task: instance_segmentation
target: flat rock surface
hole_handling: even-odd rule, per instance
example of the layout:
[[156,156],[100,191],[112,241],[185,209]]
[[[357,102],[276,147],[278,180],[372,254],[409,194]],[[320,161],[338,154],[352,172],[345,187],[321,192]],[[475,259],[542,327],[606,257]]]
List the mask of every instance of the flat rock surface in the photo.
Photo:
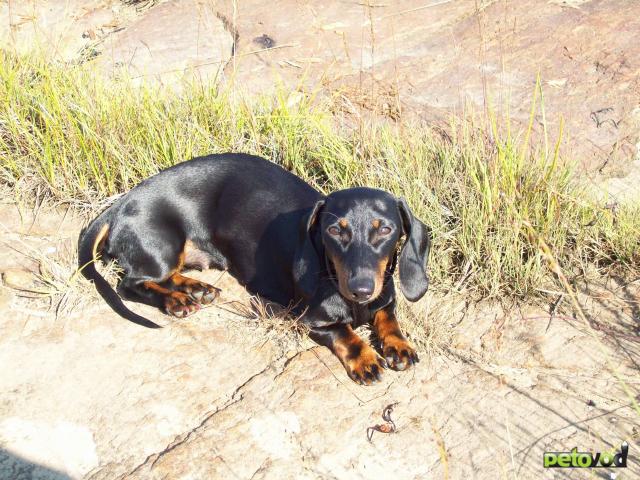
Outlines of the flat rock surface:
[[165,81],[173,75],[181,77],[187,72],[192,72],[204,80],[216,80],[233,53],[234,45],[234,37],[227,31],[222,17],[218,18],[215,3],[195,0],[175,0],[154,7],[132,22],[126,28],[114,33],[106,40],[102,54],[99,60],[103,67],[115,73],[124,68],[134,78],[162,76]]
[[[422,362],[409,372],[386,372],[382,384],[365,388],[350,381],[337,359],[325,349],[287,330],[287,323],[251,314],[247,293],[231,278],[216,271],[194,273],[224,289],[220,303],[184,320],[172,320],[152,308],[131,303],[133,309],[166,326],[161,330],[147,330],[120,319],[99,299],[89,283],[74,277],[74,246],[82,222],[74,212],[41,208],[35,213],[6,203],[0,207],[0,239],[5,247],[0,258],[0,272],[21,270],[33,283],[0,286],[0,475],[1,479],[320,478],[497,478],[553,478],[542,467],[542,453],[580,447],[581,451],[604,451],[628,441],[637,452],[637,417],[619,383],[605,371],[607,359],[619,369],[634,396],[638,394],[638,342],[630,333],[638,315],[629,302],[638,301],[637,292],[627,286],[599,296],[598,304],[587,305],[615,334],[597,333],[597,342],[579,321],[560,315],[552,319],[538,308],[515,308],[509,312],[490,307],[441,307],[437,297],[429,294],[427,324],[447,332],[438,350],[420,351]],[[380,414],[389,404],[396,404],[392,416],[398,430],[391,434],[376,432],[367,440],[367,428],[385,423]],[[562,478],[582,478],[580,470],[562,471]],[[640,472],[635,461],[625,473],[629,479]]]
[[12,48],[21,53],[27,54],[35,52],[57,60],[68,61],[75,61],[88,54],[92,47],[98,44],[100,38],[109,34],[139,14],[135,9],[127,6],[118,0],[84,0],[62,1],[30,0],[18,1],[0,2],[0,47],[5,48]]
[[562,153],[582,165],[585,176],[613,200],[637,199],[635,180],[639,173],[640,99],[640,2],[624,0],[565,0],[505,2],[494,0],[371,2],[242,1],[166,0],[129,1],[107,0],[29,0],[0,3],[0,45],[24,51],[35,49],[63,61],[94,60],[101,71],[117,76],[125,71],[139,81],[156,79],[174,85],[183,77],[222,81],[252,93],[272,91],[278,85],[324,91],[335,104],[334,109],[356,116],[369,113],[394,119],[419,119],[447,124],[450,115],[475,115],[478,121],[486,123],[494,116],[503,127],[508,117],[515,132],[528,124],[538,74],[542,85],[544,110],[537,106],[533,126],[537,140],[544,139],[543,122],[547,127],[547,148],[552,150],[562,127]]

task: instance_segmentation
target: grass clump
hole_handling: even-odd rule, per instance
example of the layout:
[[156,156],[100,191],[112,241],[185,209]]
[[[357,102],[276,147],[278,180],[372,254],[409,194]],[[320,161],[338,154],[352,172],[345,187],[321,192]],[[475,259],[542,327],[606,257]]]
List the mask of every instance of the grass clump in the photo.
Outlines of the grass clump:
[[566,270],[578,274],[607,267],[636,271],[640,262],[640,209],[636,206],[622,206],[615,211],[599,205],[575,177],[571,166],[558,159],[558,151],[528,146],[528,133],[521,142],[507,134],[501,137],[497,128],[487,136],[470,121],[453,122],[447,135],[423,125],[397,124],[359,125],[357,129],[340,126],[340,118],[331,114],[331,106],[304,93],[280,91],[277,95],[248,98],[237,91],[196,83],[183,85],[180,95],[166,89],[98,78],[85,66],[61,66],[2,53],[0,57],[0,174],[3,182],[19,190],[39,184],[60,200],[91,201],[125,191],[144,178],[168,166],[199,155],[218,152],[237,151],[261,155],[290,169],[324,192],[357,185],[376,186],[406,197],[416,215],[433,228],[435,238],[430,266],[433,284],[486,296],[536,296],[551,280],[539,251],[528,239],[525,223],[545,238]]

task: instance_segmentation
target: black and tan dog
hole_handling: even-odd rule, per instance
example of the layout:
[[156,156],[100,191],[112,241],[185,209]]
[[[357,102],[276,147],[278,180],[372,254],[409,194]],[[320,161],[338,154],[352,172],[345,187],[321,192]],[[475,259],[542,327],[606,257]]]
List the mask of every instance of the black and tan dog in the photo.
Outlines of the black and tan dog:
[[[397,262],[402,293],[412,302],[425,295],[429,283],[425,268],[431,241],[429,228],[413,216],[405,201],[383,191],[369,188],[351,188],[323,196],[301,179],[278,166],[258,157],[241,154],[223,154],[197,158],[169,168],[139,184],[100,215],[81,234],[79,242],[79,264],[85,277],[93,281],[99,293],[116,312],[125,318],[149,328],[158,325],[130,311],[95,268],[94,262],[100,252],[102,260],[115,259],[125,272],[117,290],[123,297],[163,308],[169,314],[179,317],[187,316],[218,297],[218,288],[181,275],[183,268],[226,269],[251,292],[284,306],[291,305],[310,329],[311,338],[332,350],[344,365],[350,377],[357,382],[369,384],[379,379],[384,366],[403,371],[419,359],[402,333],[394,314],[396,296],[392,275]],[[353,328],[371,321],[384,358],[354,333]]]

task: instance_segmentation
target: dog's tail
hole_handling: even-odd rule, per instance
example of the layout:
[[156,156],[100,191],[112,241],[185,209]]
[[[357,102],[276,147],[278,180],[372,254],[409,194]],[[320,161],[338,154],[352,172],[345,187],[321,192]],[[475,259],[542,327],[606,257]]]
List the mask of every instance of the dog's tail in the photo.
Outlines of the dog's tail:
[[98,271],[95,267],[98,255],[101,251],[108,236],[109,230],[109,223],[103,214],[88,226],[80,235],[78,246],[78,261],[79,269],[82,275],[93,282],[98,292],[111,308],[122,317],[139,325],[151,328],[161,328],[159,325],[145,318],[134,313],[126,307],[116,292]]

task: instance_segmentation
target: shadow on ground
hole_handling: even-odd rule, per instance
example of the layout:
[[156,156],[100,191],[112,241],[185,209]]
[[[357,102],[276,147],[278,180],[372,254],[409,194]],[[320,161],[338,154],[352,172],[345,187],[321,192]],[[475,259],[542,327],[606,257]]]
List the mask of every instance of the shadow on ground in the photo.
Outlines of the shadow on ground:
[[73,478],[64,473],[32,462],[10,452],[4,449],[0,449],[0,479],[5,480],[30,480],[34,479],[43,480],[71,480]]

